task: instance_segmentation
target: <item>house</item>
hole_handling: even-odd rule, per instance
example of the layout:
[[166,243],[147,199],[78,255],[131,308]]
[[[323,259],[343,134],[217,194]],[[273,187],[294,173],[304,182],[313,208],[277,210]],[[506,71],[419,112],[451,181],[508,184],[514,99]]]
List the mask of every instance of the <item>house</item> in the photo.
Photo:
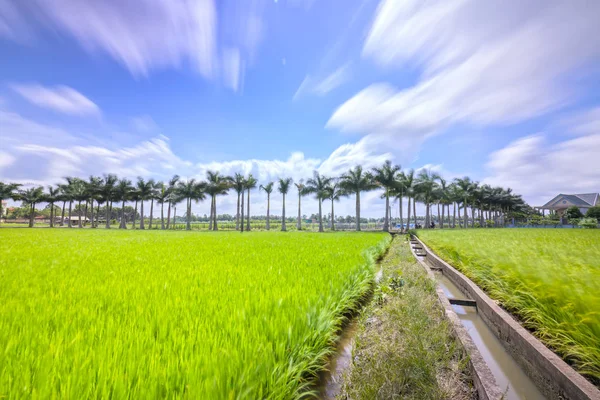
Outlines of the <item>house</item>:
[[568,208],[574,206],[578,207],[581,212],[585,215],[588,209],[593,206],[600,206],[600,193],[588,193],[586,194],[560,194],[556,196],[551,200],[542,206],[536,208],[543,211],[548,210],[555,212],[562,217]]

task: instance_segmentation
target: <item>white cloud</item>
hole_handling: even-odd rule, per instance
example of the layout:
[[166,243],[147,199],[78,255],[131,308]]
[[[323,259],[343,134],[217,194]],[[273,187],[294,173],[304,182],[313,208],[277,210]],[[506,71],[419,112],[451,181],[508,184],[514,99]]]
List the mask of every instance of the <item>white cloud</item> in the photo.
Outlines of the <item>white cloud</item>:
[[350,64],[345,64],[337,69],[333,72],[321,79],[311,77],[310,75],[307,75],[301,83],[293,97],[294,101],[305,94],[311,94],[319,96],[323,96],[340,86],[349,80],[350,76]]
[[218,9],[214,0],[132,0],[128,1],[112,0],[85,2],[77,0],[32,0],[28,2],[9,2],[5,8],[5,0],[0,1],[0,35],[16,41],[30,40],[39,30],[46,29],[72,37],[86,52],[94,54],[106,54],[125,67],[136,77],[148,76],[153,70],[188,67],[207,79],[224,82],[226,86],[236,89],[240,86],[245,67],[254,63],[258,48],[266,33],[263,15],[267,0],[247,2],[228,1],[219,3]]
[[63,113],[73,115],[100,115],[100,109],[96,104],[76,90],[67,86],[61,85],[53,87],[47,87],[36,84],[12,84],[11,88],[31,103],[40,107],[46,108]]
[[[65,176],[85,176],[112,173],[133,179],[139,176],[167,181],[173,174],[178,174],[184,179],[205,179],[206,170],[216,170],[228,176],[240,172],[246,175],[252,173],[262,184],[283,177],[290,177],[297,181],[311,177],[314,170],[330,176],[336,176],[358,164],[367,169],[380,164],[392,154],[380,151],[386,145],[375,136],[364,138],[355,143],[344,144],[334,151],[324,160],[306,157],[302,152],[294,152],[285,160],[258,159],[234,160],[220,162],[192,162],[177,156],[171,147],[170,140],[162,135],[149,140],[142,140],[133,146],[123,147],[109,141],[94,140],[93,145],[89,137],[81,137],[66,130],[29,120],[17,114],[0,112],[0,124],[6,137],[0,157],[0,180],[34,185],[47,185],[62,182]],[[363,216],[379,215],[383,207],[378,199],[379,194],[370,193],[363,200]],[[264,194],[256,190],[251,195],[253,213],[266,213]],[[236,196],[231,194],[219,200],[219,212],[234,213]],[[353,198],[346,198],[336,205],[337,212],[345,215],[354,213]],[[302,212],[309,215],[317,211],[317,202],[310,198],[305,198]],[[293,188],[287,199],[288,215],[295,215],[296,192]],[[272,214],[281,214],[281,195],[274,194],[272,200]],[[194,213],[208,213],[208,204],[194,205]]]
[[423,70],[422,79],[414,86],[400,91],[386,82],[370,86],[337,108],[327,125],[345,131],[367,132],[382,131],[425,136],[442,129],[448,124],[462,122],[478,125],[516,123],[557,109],[573,101],[576,97],[565,76],[569,72],[600,57],[600,33],[596,18],[600,13],[600,3],[583,1],[563,2],[559,0],[526,2],[512,1],[441,0],[432,2],[383,0],[381,4],[364,46],[363,56],[386,68],[401,67],[408,63]]
[[[491,154],[487,166],[491,175],[483,182],[511,188],[523,195],[528,202],[533,205],[541,205],[559,193],[577,193],[600,192],[600,169],[596,167],[600,150],[600,129],[586,129],[592,126],[599,127],[600,116],[593,112],[589,112],[576,115],[581,124],[572,128],[582,135],[556,143],[551,143],[546,135],[540,133],[521,138],[511,143],[507,146]],[[588,115],[588,120],[584,119],[583,115]]]

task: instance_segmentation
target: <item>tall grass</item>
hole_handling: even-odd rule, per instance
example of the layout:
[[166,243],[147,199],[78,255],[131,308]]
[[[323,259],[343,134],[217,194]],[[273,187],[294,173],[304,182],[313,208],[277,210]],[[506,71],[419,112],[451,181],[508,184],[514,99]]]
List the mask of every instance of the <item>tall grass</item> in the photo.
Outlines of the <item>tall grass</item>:
[[190,398],[213,399],[256,398],[296,398],[310,394],[307,390],[330,352],[345,311],[354,307],[372,283],[374,258],[384,251],[390,239],[381,234],[240,233],[141,232],[137,231],[3,229],[0,235],[0,398],[40,397],[45,398]]
[[600,385],[600,231],[592,230],[516,229],[496,230],[455,230],[419,231],[418,235],[439,255],[462,271],[511,312],[518,316],[526,327],[532,330],[534,334],[595,383]]

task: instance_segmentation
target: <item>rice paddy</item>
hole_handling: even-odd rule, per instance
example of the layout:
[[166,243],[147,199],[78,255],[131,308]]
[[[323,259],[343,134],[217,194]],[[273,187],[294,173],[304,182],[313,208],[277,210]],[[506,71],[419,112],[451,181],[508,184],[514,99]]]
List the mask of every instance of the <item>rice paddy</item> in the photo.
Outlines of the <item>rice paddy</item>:
[[467,230],[443,230],[419,231],[418,236],[441,257],[459,269],[486,291],[493,299],[497,300],[548,346],[570,363],[581,373],[598,385],[600,380],[600,230],[542,229],[471,229]]
[[0,234],[0,398],[188,398],[221,399],[250,398],[296,398],[308,395],[316,377],[331,351],[346,312],[354,308],[372,285],[375,259],[384,252],[390,240],[388,235],[377,233],[339,233],[331,234],[253,232],[245,235],[235,232],[201,233],[156,231],[1,229]]

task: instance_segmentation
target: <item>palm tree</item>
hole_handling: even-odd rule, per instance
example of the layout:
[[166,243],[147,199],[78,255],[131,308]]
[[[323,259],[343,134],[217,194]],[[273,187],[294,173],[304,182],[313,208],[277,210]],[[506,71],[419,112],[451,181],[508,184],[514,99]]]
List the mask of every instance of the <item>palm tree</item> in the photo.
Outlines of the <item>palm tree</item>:
[[82,228],[81,206],[81,202],[86,200],[88,195],[86,182],[79,178],[73,177],[67,177],[68,187],[68,191],[70,203],[69,206],[69,227],[72,227],[72,221],[71,223],[72,213],[72,202],[77,200],[78,204],[78,217],[79,215],[78,227]]
[[35,212],[35,208],[36,204],[44,200],[43,187],[39,186],[37,187],[31,188],[24,190],[20,190],[18,193],[18,199],[22,201],[24,206],[30,206],[30,215],[29,226],[31,229],[34,225]]
[[169,192],[167,186],[162,182],[158,182],[157,185],[157,190],[155,196],[156,201],[161,205],[161,211],[160,209],[161,217],[161,230],[165,230],[164,215],[164,203],[168,202],[169,200]]
[[401,171],[396,174],[396,183],[390,191],[390,195],[398,199],[399,203],[399,214],[401,230],[403,229],[403,198],[406,193],[406,189],[405,182],[406,178],[403,172]]
[[151,204],[149,222],[149,229],[152,229],[153,219],[153,207],[154,201],[155,201],[158,194],[158,190],[162,187],[162,182],[155,182],[152,180],[153,183],[152,188],[150,195]]
[[[101,177],[90,176],[88,181],[86,183],[86,188],[87,196],[90,202],[91,208],[91,226],[94,227],[94,200],[98,198],[100,194],[101,187],[103,182]],[[87,198],[86,201],[86,206],[85,217],[87,220]]]
[[55,219],[54,212],[55,202],[59,201],[61,197],[60,196],[61,192],[59,187],[48,186],[48,192],[44,196],[44,200],[49,204],[50,208],[50,228],[54,228],[54,217]]
[[437,187],[437,181],[439,178],[438,174],[432,172],[424,169],[419,172],[415,185],[418,197],[422,200],[426,207],[425,228],[429,228],[431,219],[430,214],[430,206],[434,198]]
[[348,195],[341,187],[338,181],[334,179],[332,179],[326,189],[327,193],[327,197],[331,202],[331,225],[330,227],[332,231],[335,231],[335,220],[334,205],[335,201],[339,201],[341,197]]
[[106,203],[105,218],[106,216],[105,227],[106,229],[110,229],[110,221],[111,217],[112,205],[114,200],[119,200],[115,195],[115,185],[117,184],[118,180],[117,176],[113,174],[109,174],[104,176],[103,183],[100,189],[100,198],[104,200]]
[[247,223],[246,230],[249,231],[251,230],[250,221],[250,190],[256,188],[258,181],[253,177],[251,173],[247,179],[246,179],[245,183],[245,187],[247,191]]
[[[454,181],[448,187],[447,193],[448,201],[452,203],[453,207],[452,224],[452,228],[456,228],[456,221],[457,203],[461,201],[459,189]],[[458,209],[459,215],[459,221],[460,219],[460,208]],[[448,217],[450,212],[448,208]]]
[[390,192],[396,184],[396,175],[400,170],[402,168],[398,165],[392,165],[391,160],[386,160],[384,164],[380,167],[372,168],[374,180],[377,184],[384,189],[384,195],[386,200],[385,207],[386,207],[384,224],[383,227],[383,231],[389,231],[389,198]]
[[[412,169],[403,174],[402,186],[404,187],[406,195],[408,200],[407,207],[407,230],[410,226],[411,212],[411,201],[414,196],[414,185],[415,181],[414,176],[414,170]],[[417,222],[416,219],[416,213],[414,213],[414,226],[416,227]]]
[[121,215],[121,219],[119,229],[127,229],[125,213],[125,202],[129,200],[134,189],[130,180],[126,179],[119,180],[114,188],[114,195],[116,200],[120,200],[122,202]]
[[370,191],[377,188],[377,184],[374,182],[373,177],[369,172],[364,173],[362,166],[358,165],[353,169],[351,169],[340,177],[340,186],[348,193],[354,193],[356,202],[356,230],[361,231],[360,212],[361,210],[360,193],[364,191]]
[[317,171],[313,171],[313,178],[308,179],[306,183],[305,189],[306,193],[315,194],[318,201],[319,207],[319,232],[323,232],[322,213],[322,200],[327,199],[328,197],[328,188],[331,184],[332,178],[327,177],[320,175]]
[[193,200],[197,202],[206,199],[205,190],[207,186],[205,182],[198,182],[194,179],[191,179],[186,182],[178,182],[177,189],[176,191],[179,198],[186,199],[186,207],[187,213],[186,230],[191,230],[191,206]]
[[285,206],[285,197],[289,190],[290,186],[292,182],[292,178],[280,178],[278,182],[278,190],[283,196],[282,222],[282,226],[281,230],[286,232],[286,227]]
[[0,182],[0,222],[4,214],[3,215],[2,203],[4,200],[13,199],[19,194],[16,192],[21,185],[13,183],[6,183]]
[[297,225],[297,229],[298,231],[302,230],[301,203],[301,197],[306,194],[304,188],[305,190],[305,186],[302,179],[297,183],[294,183],[297,189],[298,193],[298,210]]
[[265,185],[260,185],[259,190],[264,190],[267,194],[267,213],[266,226],[266,230],[270,230],[270,196],[273,190],[274,182],[270,182]]
[[[236,230],[240,230],[240,199],[243,194],[245,186],[245,179],[243,175],[239,173],[236,173],[231,180],[232,187],[237,194],[236,222]],[[243,203],[242,206],[243,209]]]
[[173,201],[176,197],[176,186],[180,178],[178,175],[174,175],[169,181],[168,185],[169,199],[168,209],[167,216],[167,224],[166,228],[169,229],[170,225],[171,213],[171,207],[173,203]]
[[462,200],[464,215],[464,227],[467,228],[468,226],[468,216],[467,212],[468,200],[472,193],[473,189],[474,182],[468,177],[466,176],[462,178],[457,178],[453,181],[457,189],[458,193]]
[[136,203],[134,215],[134,229],[135,227],[135,215],[137,212],[137,202],[139,199],[140,203],[140,212],[141,216],[140,223],[140,229],[145,230],[144,215],[144,201],[150,199],[152,195],[154,189],[155,183],[153,179],[146,181],[142,177],[138,177],[136,185],[135,196]]
[[210,195],[211,199],[210,224],[209,229],[218,230],[217,221],[216,198],[220,195],[226,195],[230,187],[231,178],[222,175],[218,172],[211,171],[207,171],[207,182],[205,192]]
[[440,218],[439,213],[439,207],[441,203],[442,209],[440,223],[440,228],[443,229],[444,227],[444,222],[445,216],[444,207],[449,204],[450,200],[449,186],[446,180],[440,176],[438,176],[439,185],[438,186],[438,219]]

